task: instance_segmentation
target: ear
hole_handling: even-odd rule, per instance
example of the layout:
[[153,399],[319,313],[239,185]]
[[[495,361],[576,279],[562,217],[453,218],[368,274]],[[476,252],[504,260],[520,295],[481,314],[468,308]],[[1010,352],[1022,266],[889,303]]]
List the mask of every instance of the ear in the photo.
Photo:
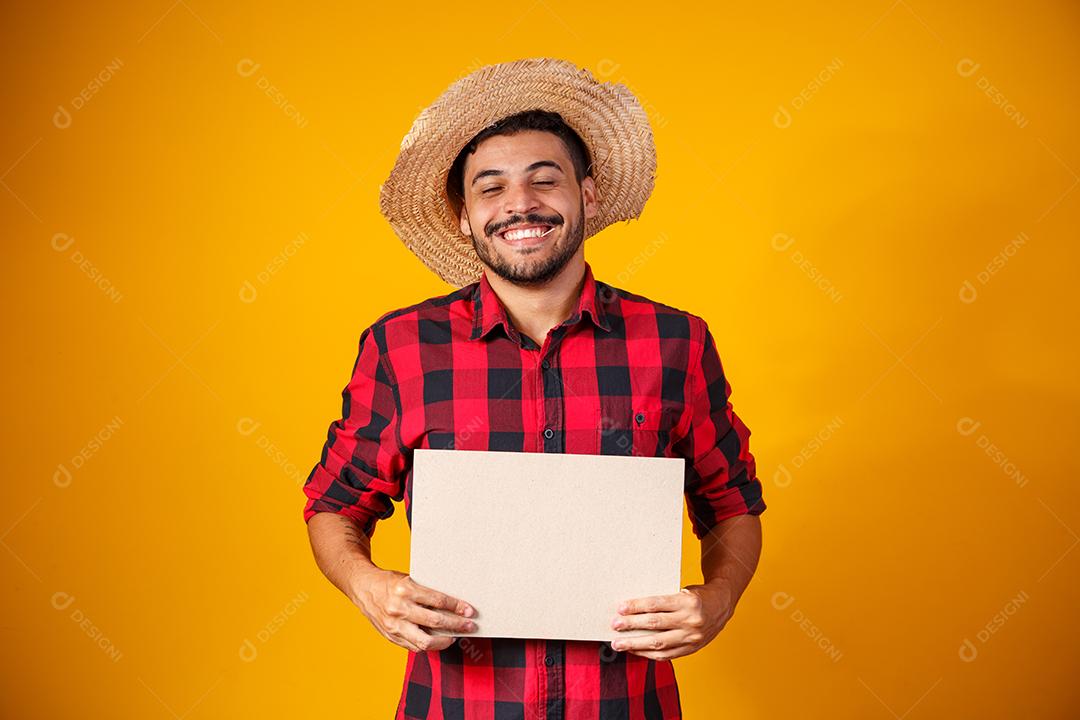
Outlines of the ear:
[[598,211],[598,206],[595,183],[593,177],[587,176],[581,180],[581,186],[585,216],[587,218],[591,218],[597,215]]
[[471,236],[471,230],[469,222],[467,210],[463,202],[459,216],[459,227],[462,233],[467,236]]

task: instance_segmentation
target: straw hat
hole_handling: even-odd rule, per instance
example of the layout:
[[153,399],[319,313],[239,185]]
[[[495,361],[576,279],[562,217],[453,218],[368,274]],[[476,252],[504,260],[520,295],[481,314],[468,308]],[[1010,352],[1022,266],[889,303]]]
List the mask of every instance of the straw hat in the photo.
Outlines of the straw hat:
[[563,59],[533,58],[482,67],[451,85],[435,102],[421,112],[402,141],[400,151],[390,175],[380,187],[380,209],[404,244],[441,278],[459,288],[479,279],[483,266],[473,248],[471,238],[462,233],[446,193],[447,174],[461,149],[480,131],[499,120],[519,112],[536,109],[558,112],[566,123],[579,134],[591,155],[599,212],[585,222],[585,237],[590,237],[613,222],[638,218],[654,187],[656,159],[653,137],[646,113],[631,91],[622,84],[596,81],[589,71]]

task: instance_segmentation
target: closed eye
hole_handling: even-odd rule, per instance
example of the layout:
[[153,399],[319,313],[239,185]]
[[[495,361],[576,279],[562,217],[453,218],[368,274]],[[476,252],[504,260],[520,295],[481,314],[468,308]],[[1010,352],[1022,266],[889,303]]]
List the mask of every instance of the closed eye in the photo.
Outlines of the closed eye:
[[[485,195],[497,190],[502,189],[498,186],[491,186],[481,191],[481,195]],[[548,180],[546,181],[538,181],[533,184],[540,185],[553,186],[556,184],[555,181]]]

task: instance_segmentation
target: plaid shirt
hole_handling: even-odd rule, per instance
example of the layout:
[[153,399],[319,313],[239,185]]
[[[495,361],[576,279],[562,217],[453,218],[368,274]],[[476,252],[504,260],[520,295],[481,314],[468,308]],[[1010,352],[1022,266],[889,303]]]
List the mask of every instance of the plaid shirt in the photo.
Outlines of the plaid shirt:
[[[355,519],[370,537],[378,520],[393,515],[393,501],[404,501],[407,520],[411,523],[411,456],[415,448],[686,457],[685,496],[693,532],[700,539],[720,520],[740,514],[760,514],[766,508],[748,444],[750,431],[731,410],[728,384],[711,334],[704,319],[595,280],[588,262],[576,309],[539,344],[515,328],[486,277],[453,292],[384,314],[362,332],[351,380],[343,391],[342,418],[331,424],[322,454],[305,483],[304,522],[319,512],[341,513]],[[465,637],[441,651],[409,652],[396,718],[481,718],[564,719],[680,718],[681,708],[673,664],[613,650],[609,642]]]

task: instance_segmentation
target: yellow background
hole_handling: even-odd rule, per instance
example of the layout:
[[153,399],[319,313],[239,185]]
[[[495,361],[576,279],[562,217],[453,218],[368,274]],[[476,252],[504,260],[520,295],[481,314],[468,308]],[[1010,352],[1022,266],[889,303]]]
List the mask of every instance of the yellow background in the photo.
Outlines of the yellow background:
[[[4,717],[391,717],[399,692],[407,651],[384,640],[317,570],[307,543],[300,488],[338,412],[360,331],[383,312],[450,291],[395,238],[377,210],[378,190],[416,113],[455,79],[484,64],[537,55],[564,57],[636,92],[653,120],[659,161],[656,190],[640,220],[610,227],[585,245],[598,278],[704,316],[713,328],[765,487],[764,550],[760,567],[729,626],[704,651],[675,661],[687,718],[1075,717],[1080,711],[1076,687],[1078,635],[1077,349],[1078,93],[1080,10],[1071,2],[933,4],[924,0],[640,7],[540,0],[519,3],[229,4],[166,0],[147,4],[53,4],[4,9],[0,212],[5,236],[6,432],[0,563],[3,571],[0,712]],[[375,561],[406,571],[408,532],[402,508],[376,534]],[[698,581],[697,546],[685,524],[685,583]]]

